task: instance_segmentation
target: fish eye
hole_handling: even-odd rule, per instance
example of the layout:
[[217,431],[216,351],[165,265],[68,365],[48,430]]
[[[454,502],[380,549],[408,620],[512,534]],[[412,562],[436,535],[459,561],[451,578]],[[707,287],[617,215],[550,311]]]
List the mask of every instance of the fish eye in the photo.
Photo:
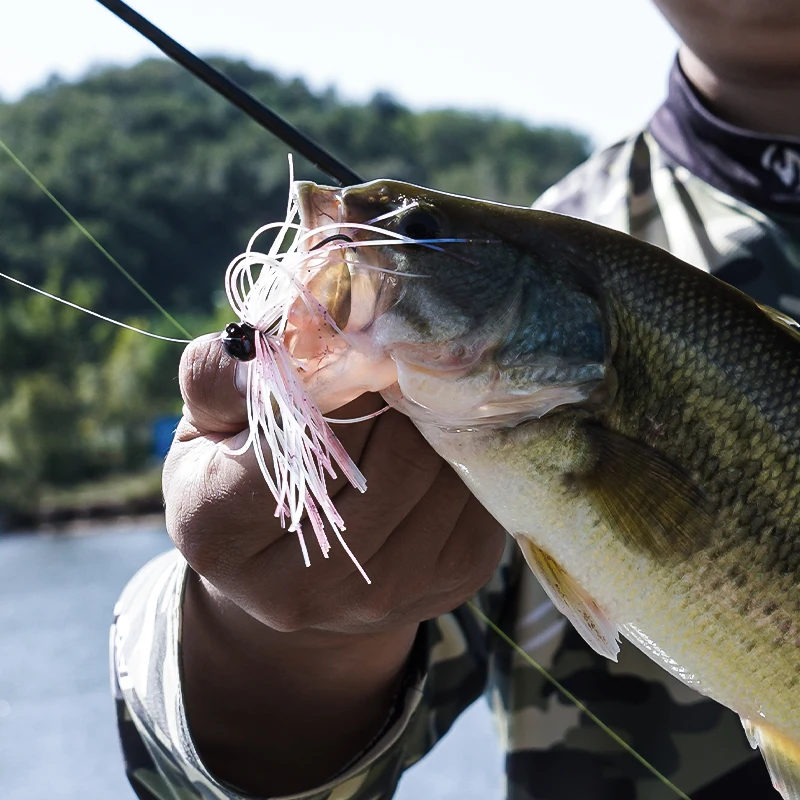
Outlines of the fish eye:
[[442,230],[439,222],[433,214],[426,210],[418,208],[414,208],[399,218],[397,223],[396,232],[404,236],[418,240],[426,240],[442,238]]

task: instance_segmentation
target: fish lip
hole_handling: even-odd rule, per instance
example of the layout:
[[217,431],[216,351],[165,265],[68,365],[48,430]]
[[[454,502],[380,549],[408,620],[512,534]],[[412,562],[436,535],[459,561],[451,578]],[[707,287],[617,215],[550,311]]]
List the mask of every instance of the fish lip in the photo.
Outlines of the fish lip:
[[[310,181],[296,181],[292,187],[292,193],[298,207],[300,225],[304,233],[326,225],[342,223],[343,208],[342,199],[343,190],[336,187],[324,187]],[[313,234],[305,239],[302,246],[302,251],[308,251],[330,234],[331,230],[318,234]]]

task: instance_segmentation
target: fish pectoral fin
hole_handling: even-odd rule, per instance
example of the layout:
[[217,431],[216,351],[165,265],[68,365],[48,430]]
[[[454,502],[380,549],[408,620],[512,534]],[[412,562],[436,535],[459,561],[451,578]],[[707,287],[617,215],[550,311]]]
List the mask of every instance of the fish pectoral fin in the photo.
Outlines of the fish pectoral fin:
[[653,448],[597,425],[587,425],[586,430],[597,454],[596,466],[590,474],[573,477],[578,486],[586,492],[595,509],[612,529],[621,533],[630,546],[649,552],[660,561],[691,555],[706,546],[714,526],[714,512],[709,500],[689,476]]
[[768,724],[743,718],[742,722],[751,745],[760,749],[774,786],[784,800],[800,800],[800,745],[783,735]]
[[531,570],[557,609],[569,620],[591,648],[601,655],[616,662],[619,649],[619,635],[617,626],[608,620],[597,604],[578,584],[552,557],[521,534],[515,534],[515,538]]

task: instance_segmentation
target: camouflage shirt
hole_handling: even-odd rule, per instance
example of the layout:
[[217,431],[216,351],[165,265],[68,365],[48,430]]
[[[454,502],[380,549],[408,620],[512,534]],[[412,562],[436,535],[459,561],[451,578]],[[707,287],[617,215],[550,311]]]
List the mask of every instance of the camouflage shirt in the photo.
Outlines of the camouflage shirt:
[[[295,798],[305,800],[374,800],[391,797],[403,771],[425,755],[468,705],[484,693],[496,713],[506,755],[508,800],[669,799],[676,795],[600,730],[464,607],[422,625],[405,693],[391,725],[369,751],[326,784]],[[800,309],[800,214],[763,213],[713,187],[670,159],[647,130],[594,156],[541,198],[537,205],[588,219],[629,232],[668,249],[690,263],[723,277],[761,301],[796,315]],[[737,716],[681,684],[625,641],[617,663],[608,662],[589,649],[550,603],[513,546],[509,545],[497,573],[475,600],[483,611],[641,754],[685,792],[692,793],[757,757],[749,747]],[[129,778],[138,796],[147,800],[244,797],[208,772],[193,746],[181,694],[181,603],[188,567],[179,554],[171,552],[150,563],[133,578],[118,602],[112,633],[112,656],[121,741]]]

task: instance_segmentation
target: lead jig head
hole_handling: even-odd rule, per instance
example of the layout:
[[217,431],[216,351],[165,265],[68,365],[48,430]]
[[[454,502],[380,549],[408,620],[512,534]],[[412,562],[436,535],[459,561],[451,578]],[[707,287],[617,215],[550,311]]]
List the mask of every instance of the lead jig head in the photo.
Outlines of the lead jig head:
[[229,356],[240,361],[248,361],[253,359],[256,355],[255,348],[255,341],[256,329],[247,323],[231,323],[226,326],[225,330],[226,336],[222,338],[223,344]]

